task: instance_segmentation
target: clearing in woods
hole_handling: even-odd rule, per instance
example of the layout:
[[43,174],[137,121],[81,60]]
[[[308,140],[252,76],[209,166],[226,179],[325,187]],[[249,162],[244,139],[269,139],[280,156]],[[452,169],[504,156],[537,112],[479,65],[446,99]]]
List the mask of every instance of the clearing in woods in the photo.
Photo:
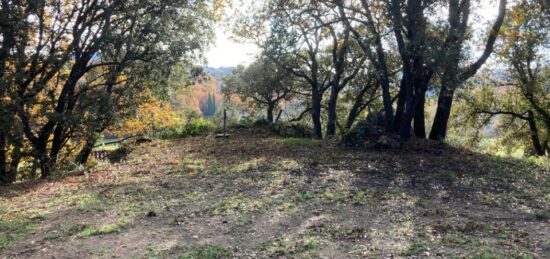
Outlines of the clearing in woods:
[[413,142],[403,151],[349,150],[340,149],[333,142],[299,139],[282,139],[263,131],[238,132],[227,139],[218,139],[212,136],[146,143],[134,147],[126,159],[118,163],[101,163],[87,171],[68,175],[59,179],[12,186],[8,189],[0,189],[0,258],[60,258],[111,257],[132,258],[315,257],[337,258],[364,257],[401,257],[422,256],[499,258],[504,257],[550,257],[550,181],[548,164],[490,157],[423,141]]

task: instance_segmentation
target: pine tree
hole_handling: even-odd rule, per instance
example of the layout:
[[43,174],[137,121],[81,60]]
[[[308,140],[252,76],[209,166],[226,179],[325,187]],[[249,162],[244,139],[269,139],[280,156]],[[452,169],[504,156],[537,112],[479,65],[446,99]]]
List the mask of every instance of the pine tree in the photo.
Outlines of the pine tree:
[[208,98],[206,106],[205,113],[204,112],[205,117],[208,117],[212,115],[211,113],[212,99],[211,95],[209,94],[208,93]]

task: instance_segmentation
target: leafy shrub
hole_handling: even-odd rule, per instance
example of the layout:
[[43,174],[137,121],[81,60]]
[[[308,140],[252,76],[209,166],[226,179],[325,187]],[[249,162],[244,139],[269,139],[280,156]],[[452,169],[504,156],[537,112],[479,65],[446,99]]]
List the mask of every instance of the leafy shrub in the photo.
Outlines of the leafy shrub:
[[264,118],[262,118],[257,120],[252,124],[256,127],[266,127],[270,125],[271,123],[266,119]]
[[201,118],[193,118],[188,123],[181,125],[177,125],[173,127],[169,127],[159,130],[156,134],[159,138],[164,139],[183,138],[193,136],[197,136],[205,133],[209,131],[214,127],[211,122]]
[[271,132],[279,136],[289,138],[313,138],[314,134],[313,135],[313,131],[310,127],[303,125],[299,124],[295,124],[284,122],[280,122],[269,125],[269,128]]
[[339,144],[346,147],[362,147],[367,139],[370,137],[375,137],[379,136],[383,133],[384,123],[384,118],[382,114],[377,112],[369,113],[366,119],[358,122],[356,126],[343,136]]

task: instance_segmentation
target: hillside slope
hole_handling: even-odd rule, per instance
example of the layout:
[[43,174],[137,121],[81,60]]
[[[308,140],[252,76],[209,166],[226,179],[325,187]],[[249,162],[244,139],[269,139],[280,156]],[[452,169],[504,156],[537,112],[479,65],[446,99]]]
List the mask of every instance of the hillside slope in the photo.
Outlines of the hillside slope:
[[237,132],[230,139],[217,139],[210,136],[170,141],[156,141],[135,147],[125,161],[117,164],[103,163],[83,173],[54,180],[0,189],[0,257],[79,258],[97,257],[122,258],[148,258],[307,257],[343,258],[382,257],[470,257],[497,258],[525,256],[539,258],[550,257],[550,171],[548,165],[485,156],[421,141],[402,151],[342,150],[330,142],[299,139],[282,139],[263,132]]

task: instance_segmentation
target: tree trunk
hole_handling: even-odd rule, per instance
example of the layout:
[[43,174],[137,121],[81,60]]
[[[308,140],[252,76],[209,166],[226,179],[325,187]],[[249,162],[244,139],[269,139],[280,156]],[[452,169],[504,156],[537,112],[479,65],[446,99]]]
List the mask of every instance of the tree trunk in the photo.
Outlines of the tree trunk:
[[86,164],[92,152],[96,142],[95,137],[87,139],[85,144],[81,151],[79,153],[76,159],[76,163],[78,164],[82,164],[82,165]]
[[8,164],[8,148],[9,144],[6,136],[3,132],[1,137],[0,135],[0,184],[10,184],[16,181],[18,172],[18,168],[21,158],[21,143],[19,139],[14,139],[12,151],[9,154],[10,158],[10,162]]
[[50,163],[53,165],[57,163],[58,157],[62,147],[64,140],[65,136],[63,136],[64,129],[63,128],[62,123],[59,123],[56,128],[54,132],[54,134],[51,148],[50,153]]
[[11,159],[9,167],[7,170],[7,176],[8,183],[12,183],[16,181],[17,180],[18,168],[22,157],[21,150],[22,146],[18,143],[19,144],[15,144],[11,155]]
[[543,156],[545,155],[545,151],[542,145],[541,144],[536,123],[533,112],[530,109],[528,112],[528,122],[531,134],[532,143],[533,143],[534,150],[537,156]]
[[423,85],[419,88],[422,88],[416,90],[417,105],[415,108],[416,111],[414,117],[414,133],[416,137],[425,139],[426,137],[425,120],[425,106],[426,96],[425,98],[427,86]]
[[392,100],[389,87],[389,80],[386,82],[381,82],[382,88],[383,98],[383,102],[385,114],[384,118],[386,131],[388,134],[392,134],[395,132],[394,123],[394,113]]
[[283,111],[283,109],[280,109],[280,110],[275,120],[275,122],[278,122],[280,119],[282,115]]
[[0,184],[9,184],[7,165],[7,143],[6,138],[4,132],[0,128]]
[[51,174],[52,170],[52,165],[51,160],[47,155],[43,155],[40,159],[39,161],[40,163],[41,174],[41,178],[44,179],[48,178]]
[[267,113],[267,121],[268,119],[269,123],[273,123],[274,121],[274,113],[273,115],[275,106],[273,103],[269,103],[271,104],[268,104]]
[[436,113],[430,134],[430,139],[438,141],[442,141],[445,140],[447,131],[448,123],[450,116],[453,101],[454,93],[454,88],[447,86],[443,85],[441,92],[438,99],[438,103]]
[[321,114],[321,97],[318,90],[314,88],[312,92],[312,109],[311,111],[312,121],[314,129],[314,134],[316,139],[322,139],[322,131],[321,118],[320,120]]
[[361,104],[359,99],[357,100],[356,100],[353,106],[348,115],[348,117],[346,121],[345,129],[349,131],[352,127],[354,123],[360,112]]
[[47,151],[47,144],[48,140],[46,139],[39,139],[35,146],[35,152],[34,156],[38,161],[40,165],[41,174],[41,178],[44,179],[50,176],[52,171],[52,163]]
[[399,131],[401,144],[404,144],[410,138],[411,132],[411,125],[413,118],[415,114],[415,107],[414,82],[415,82],[413,74],[410,72],[406,72],[404,76],[402,81],[398,103],[398,116],[396,113],[396,120],[399,119],[399,122],[396,121]]
[[327,138],[335,135],[336,133],[337,109],[336,111],[337,106],[337,102],[339,91],[335,86],[331,87],[331,91],[330,98],[328,104],[328,118],[327,123],[326,136]]
[[393,127],[395,132],[399,132],[401,128],[402,119],[404,111],[406,98],[405,89],[406,80],[408,80],[408,75],[404,75],[401,81],[400,88],[397,98],[397,107],[395,113],[393,124]]

